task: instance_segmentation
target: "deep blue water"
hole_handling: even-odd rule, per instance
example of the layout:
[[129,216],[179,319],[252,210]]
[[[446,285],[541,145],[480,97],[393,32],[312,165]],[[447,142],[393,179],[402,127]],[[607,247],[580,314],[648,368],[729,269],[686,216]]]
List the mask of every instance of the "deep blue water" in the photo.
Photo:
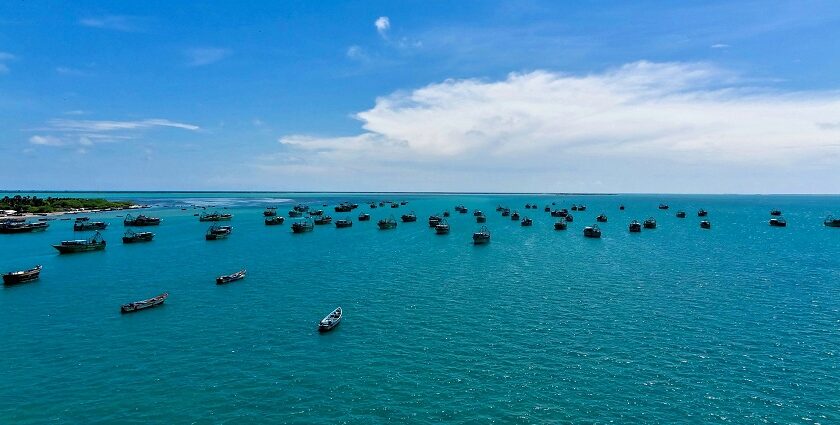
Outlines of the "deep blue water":
[[[40,281],[0,289],[0,423],[111,423],[129,420],[171,423],[487,423],[840,423],[840,229],[822,226],[825,215],[840,213],[840,196],[624,196],[349,194],[117,194],[98,194],[154,205],[144,213],[164,218],[151,244],[122,245],[122,212],[90,215],[109,222],[107,251],[59,256],[50,244],[77,237],[70,221],[53,221],[45,233],[0,236],[0,272],[44,265]],[[282,216],[297,201],[321,205],[334,219],[369,211],[374,219],[343,230],[320,225],[310,234],[292,235],[289,226],[264,226],[261,212],[266,205],[279,205]],[[199,223],[191,204],[210,205],[233,213],[233,236],[209,243],[202,238],[209,223]],[[555,231],[543,206],[553,201],[560,207],[586,203],[567,231]],[[169,291],[165,306],[122,316],[118,305]],[[486,212],[493,242],[485,246],[471,245],[475,208]],[[333,333],[317,334],[317,321],[338,305],[345,307],[345,320]],[[394,231],[378,231],[375,220],[413,210],[420,216],[417,223],[400,223]],[[430,213],[452,210],[450,235],[438,236],[425,223]],[[600,240],[583,238],[581,229],[603,211],[609,217]],[[494,211],[502,203],[536,220],[533,227],[523,227]],[[250,275],[243,281],[217,287],[213,278],[245,267]],[[655,216],[659,228],[630,235],[628,222]],[[782,209],[789,227],[773,229],[767,225],[770,208]],[[366,200],[408,200],[406,207],[369,209]],[[332,206],[345,199],[362,204],[353,214],[333,213]],[[709,209],[712,230],[699,229],[696,209]],[[458,215],[452,207],[464,203],[471,213]],[[538,203],[540,210],[524,210],[526,202]],[[688,211],[687,219],[674,218],[679,208]],[[657,210],[659,202],[669,203],[671,210]]]

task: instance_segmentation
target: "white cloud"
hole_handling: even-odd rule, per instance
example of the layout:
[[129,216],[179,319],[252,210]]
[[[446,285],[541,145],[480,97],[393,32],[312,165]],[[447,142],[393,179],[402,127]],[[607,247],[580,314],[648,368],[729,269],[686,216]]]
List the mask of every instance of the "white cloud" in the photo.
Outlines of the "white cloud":
[[168,127],[177,128],[194,131],[200,129],[200,127],[190,124],[175,122],[165,119],[149,119],[134,121],[87,120],[52,119],[49,123],[51,128],[55,130],[64,131],[101,132],[105,132],[119,130],[129,130],[146,129],[156,127]]
[[57,137],[48,135],[35,135],[29,138],[29,143],[36,145],[49,146],[61,146],[65,144],[62,140]]
[[211,64],[222,60],[231,55],[232,51],[226,48],[193,48],[185,51],[184,53],[187,58],[188,64],[190,66],[202,66]]
[[139,23],[140,19],[136,17],[120,15],[105,15],[107,16],[95,17],[89,17],[78,20],[80,25],[89,27],[127,32],[132,32],[139,31],[140,27]]
[[139,137],[141,131],[157,128],[172,128],[193,131],[201,130],[199,126],[157,118],[132,121],[86,120],[55,119],[50,120],[47,126],[37,130],[47,133],[32,136],[29,140],[29,144],[44,146],[74,146],[84,150],[101,143],[111,143],[135,139]]
[[351,59],[362,61],[369,59],[368,55],[363,48],[357,45],[353,45],[348,48],[346,52],[346,56]]
[[721,43],[717,43],[710,46],[711,48],[716,49],[723,49],[731,47],[729,46],[731,45]]
[[376,19],[374,23],[376,29],[380,36],[386,39],[388,38],[388,32],[390,29],[390,20],[387,16],[383,16]]
[[[606,167],[614,182],[625,183],[631,175],[642,181],[651,181],[651,170],[672,164],[671,172],[678,173],[686,167],[717,169],[733,173],[777,167],[840,167],[840,129],[824,123],[835,123],[840,115],[840,92],[785,93],[773,90],[742,87],[731,73],[703,64],[637,62],[598,74],[572,75],[543,71],[512,74],[502,81],[452,80],[378,98],[372,109],[356,114],[365,131],[357,136],[333,137],[286,136],[280,139],[285,156],[305,159],[293,165],[296,169],[331,170],[363,164],[372,170],[389,162],[404,164],[403,170],[415,168],[421,176],[429,177],[430,167],[474,170],[479,173],[502,169],[515,173],[556,171],[561,163],[571,167]],[[266,165],[282,168],[287,164],[267,159]],[[608,175],[589,178],[602,181],[609,187]]]
[[10,70],[8,66],[5,62],[11,61],[17,58],[16,56],[10,53],[4,52],[0,52],[0,74],[7,74]]
[[56,68],[56,72],[59,74],[69,76],[86,76],[90,74],[82,70],[74,68],[61,66]]

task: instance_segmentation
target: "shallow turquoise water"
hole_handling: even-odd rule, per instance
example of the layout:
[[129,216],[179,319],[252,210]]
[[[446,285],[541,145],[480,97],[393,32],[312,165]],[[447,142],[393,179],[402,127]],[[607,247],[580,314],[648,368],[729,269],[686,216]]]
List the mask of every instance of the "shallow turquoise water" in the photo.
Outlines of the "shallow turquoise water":
[[[110,244],[105,252],[58,256],[50,244],[75,237],[70,221],[53,221],[46,233],[0,236],[0,271],[44,265],[40,282],[0,289],[0,423],[106,423],[127,420],[166,422],[379,423],[546,423],[840,423],[840,230],[822,226],[825,215],[840,212],[840,196],[595,196],[268,194],[120,194],[102,195],[157,205],[147,213],[165,218],[151,244],[121,245],[121,213],[95,214],[112,224],[103,234]],[[278,201],[283,216],[295,202],[328,203],[333,219],[370,210],[364,201],[383,198],[409,200],[401,209],[379,208],[371,211],[374,220],[345,229],[319,225],[312,234],[292,235],[288,226],[264,226],[261,209]],[[233,213],[234,234],[227,240],[208,242],[202,238],[207,227],[180,204],[214,204]],[[541,207],[553,201],[560,206],[587,203],[566,232],[552,230],[553,220]],[[118,305],[165,292],[171,293],[164,307],[122,316]],[[471,212],[477,207],[487,214],[493,242],[486,246],[471,246],[470,236],[478,227]],[[316,322],[339,304],[345,308],[345,321],[332,333],[318,335]],[[376,219],[415,210],[421,219],[389,231],[376,230]],[[451,235],[437,236],[425,223],[430,213],[453,210]],[[534,227],[522,227],[494,211],[497,204],[508,205],[535,219]],[[602,240],[584,239],[580,231],[603,211],[609,216]],[[629,235],[627,222],[656,216],[659,228]],[[214,277],[247,267],[246,280],[217,287]],[[767,224],[769,209],[783,209],[788,228],[771,228]],[[340,200],[354,200],[362,206],[351,214],[332,213],[332,206]],[[700,230],[695,211],[709,209],[713,230]],[[452,207],[463,203],[471,213],[457,214]],[[525,202],[538,202],[540,210],[524,210]],[[686,209],[688,219],[674,218],[677,209]],[[672,205],[668,212],[656,209],[660,201]]]

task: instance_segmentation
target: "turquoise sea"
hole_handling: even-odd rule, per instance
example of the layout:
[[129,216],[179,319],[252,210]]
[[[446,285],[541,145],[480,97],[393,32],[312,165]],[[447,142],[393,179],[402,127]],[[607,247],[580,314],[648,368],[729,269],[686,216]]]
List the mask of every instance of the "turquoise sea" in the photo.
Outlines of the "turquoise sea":
[[[50,244],[79,237],[69,221],[54,220],[46,233],[0,235],[0,272],[44,265],[40,281],[0,289],[0,424],[83,423],[421,423],[773,423],[840,424],[840,229],[822,226],[827,214],[840,214],[839,196],[511,195],[447,194],[215,193],[76,193],[152,205],[143,213],[164,218],[152,243],[122,245],[122,211],[89,215],[109,223],[106,251],[59,256]],[[311,234],[291,234],[287,210],[298,202],[321,206],[332,218],[353,217],[354,227],[317,226]],[[209,223],[199,223],[193,204],[234,214],[230,239],[208,242],[203,237]],[[556,208],[585,203],[567,231],[553,231],[554,220],[542,207],[555,201]],[[121,316],[119,305],[169,291],[164,306]],[[493,242],[484,246],[471,245],[475,208],[485,211]],[[378,231],[375,220],[416,210],[419,220],[388,231]],[[337,306],[345,308],[344,322],[332,332],[319,335],[316,322]],[[452,210],[450,235],[438,236],[426,225],[429,214]],[[524,227],[494,211],[500,203],[534,219],[534,227]],[[288,220],[283,226],[264,226],[262,210],[274,204]],[[584,239],[581,230],[604,212],[603,239]],[[655,216],[659,228],[630,235],[628,222]],[[215,276],[247,268],[247,279],[217,287]],[[788,228],[768,227],[769,209],[782,209]],[[400,209],[367,207],[368,200],[408,200]],[[344,200],[361,204],[353,213],[334,213],[333,206]],[[698,208],[708,209],[712,230],[699,229]],[[371,222],[356,222],[358,212],[371,212]],[[538,203],[539,210],[524,210],[525,203]],[[679,209],[688,211],[685,220],[674,217]],[[471,213],[454,212],[463,203]]]

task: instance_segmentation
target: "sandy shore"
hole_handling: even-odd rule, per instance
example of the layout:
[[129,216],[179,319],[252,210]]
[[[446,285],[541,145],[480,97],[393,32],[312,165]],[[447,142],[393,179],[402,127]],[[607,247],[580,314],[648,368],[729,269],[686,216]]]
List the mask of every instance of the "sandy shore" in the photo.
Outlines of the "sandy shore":
[[148,208],[150,207],[147,205],[134,205],[123,208],[97,209],[81,209],[68,211],[45,213],[26,213],[19,215],[4,214],[0,213],[0,220],[7,218],[20,219],[22,218],[28,220],[42,218],[53,218],[53,219],[64,216],[76,216],[106,212],[125,211],[138,210]]

